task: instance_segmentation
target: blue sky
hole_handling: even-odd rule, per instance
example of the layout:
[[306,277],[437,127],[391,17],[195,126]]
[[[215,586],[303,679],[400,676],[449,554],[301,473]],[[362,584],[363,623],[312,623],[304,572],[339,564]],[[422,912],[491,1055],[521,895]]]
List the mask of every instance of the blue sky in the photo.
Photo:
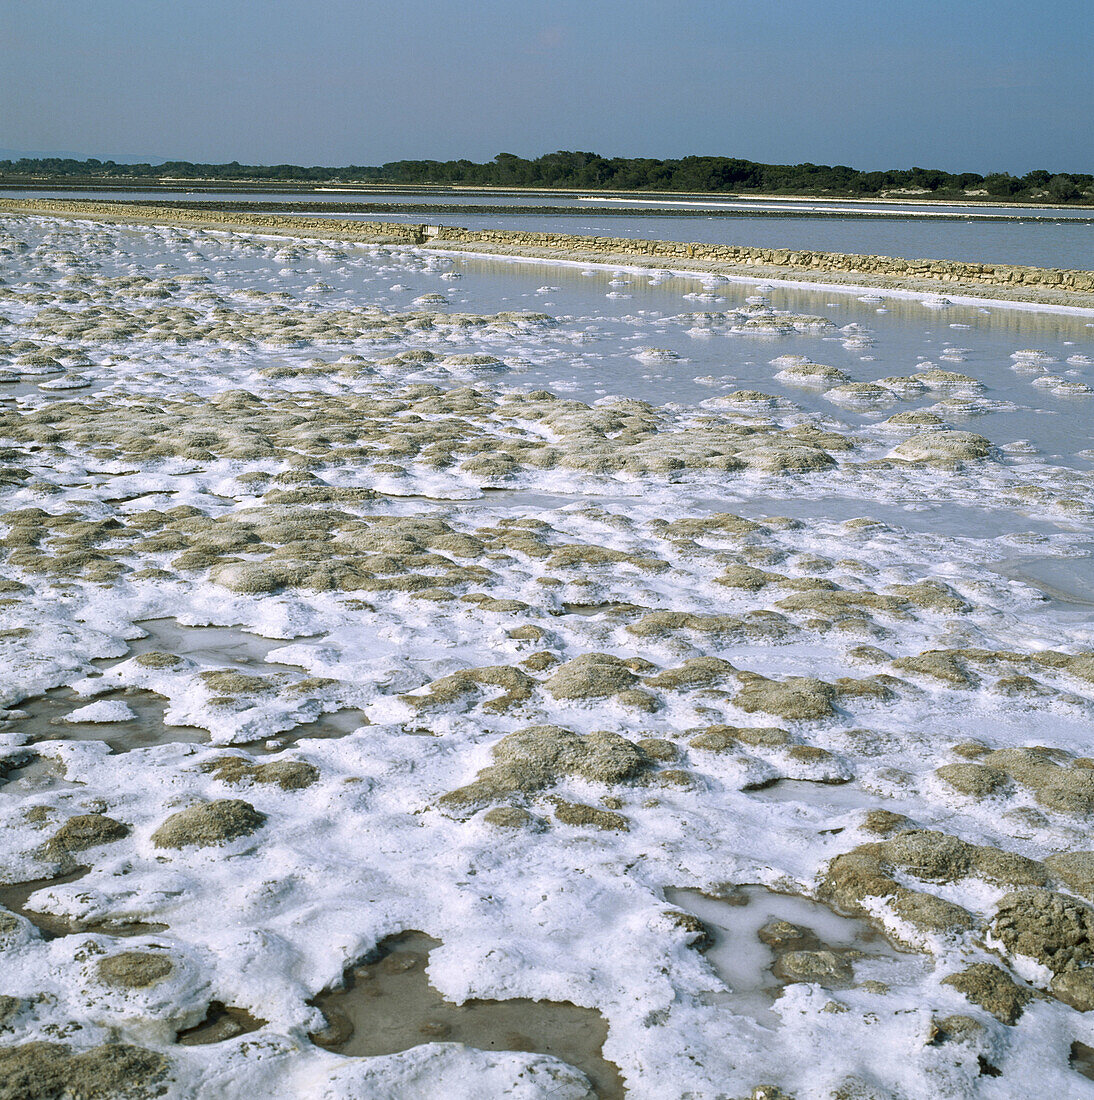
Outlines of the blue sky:
[[1094,4],[988,0],[842,0],[742,2],[735,0],[394,0],[0,0],[0,147],[25,150],[69,150],[100,157],[130,153],[191,160],[344,164],[422,157],[488,159],[501,150],[529,157],[560,148],[622,156],[727,155],[768,162],[846,163],[865,170],[916,165],[971,171],[1094,170]]

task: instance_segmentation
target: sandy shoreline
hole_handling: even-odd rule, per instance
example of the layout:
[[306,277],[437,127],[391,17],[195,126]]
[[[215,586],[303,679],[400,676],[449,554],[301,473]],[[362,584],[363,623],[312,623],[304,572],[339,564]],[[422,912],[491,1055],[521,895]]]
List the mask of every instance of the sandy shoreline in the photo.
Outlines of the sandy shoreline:
[[[717,246],[555,234],[533,234],[520,231],[466,230],[459,227],[421,224],[365,222],[216,211],[220,216],[198,216],[192,211],[144,203],[131,204],[0,199],[0,212],[112,223],[174,225],[211,230],[245,231],[279,236],[427,246],[430,250],[589,264],[605,264],[778,281],[800,285],[840,287],[915,295],[944,293],[948,298],[1082,311],[1094,310],[1094,273],[994,264],[979,265],[958,261],[919,260],[780,249],[721,249]],[[701,253],[736,251],[773,257],[770,261],[709,259]],[[887,267],[905,268],[911,265],[925,269],[912,275],[883,270]],[[550,238],[550,246],[528,241],[536,238]],[[1059,283],[1080,283],[1081,289]]]

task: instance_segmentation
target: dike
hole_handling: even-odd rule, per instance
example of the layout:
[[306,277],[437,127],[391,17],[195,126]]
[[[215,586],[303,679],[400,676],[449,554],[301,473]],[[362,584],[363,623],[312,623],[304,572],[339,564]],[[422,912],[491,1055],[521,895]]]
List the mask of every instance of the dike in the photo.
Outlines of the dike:
[[117,223],[167,225],[371,243],[416,245],[438,250],[591,263],[612,263],[748,277],[888,289],[931,294],[941,293],[1044,305],[1094,309],[1094,272],[948,260],[912,259],[803,250],[587,236],[506,229],[474,230],[453,226],[315,218],[212,208],[205,212],[142,203],[0,199],[0,212]]

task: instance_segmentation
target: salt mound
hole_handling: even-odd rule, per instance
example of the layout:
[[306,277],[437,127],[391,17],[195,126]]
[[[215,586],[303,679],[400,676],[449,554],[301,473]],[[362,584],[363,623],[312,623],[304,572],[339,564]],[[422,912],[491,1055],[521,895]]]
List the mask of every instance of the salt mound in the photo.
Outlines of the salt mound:
[[125,702],[118,700],[101,700],[75,710],[64,716],[64,721],[70,723],[108,723],[129,721],[135,718],[136,714]]
[[893,449],[891,457],[913,462],[948,465],[968,460],[984,459],[991,454],[992,446],[989,440],[978,434],[961,431],[949,431],[945,430],[914,435]]
[[670,349],[651,347],[640,348],[635,354],[634,358],[642,361],[655,362],[676,360],[680,358],[678,354]]
[[879,385],[868,382],[852,382],[833,387],[825,392],[824,397],[833,403],[852,407],[859,406],[871,406],[881,404],[891,404],[895,399],[891,391]]
[[812,363],[807,360],[802,363],[788,366],[774,375],[776,379],[793,384],[815,386],[826,386],[836,383],[849,382],[850,378],[844,371],[828,365]]
[[1014,352],[1010,357],[1012,360],[1019,361],[1046,363],[1057,362],[1056,358],[1043,350],[1039,349],[1021,349]]

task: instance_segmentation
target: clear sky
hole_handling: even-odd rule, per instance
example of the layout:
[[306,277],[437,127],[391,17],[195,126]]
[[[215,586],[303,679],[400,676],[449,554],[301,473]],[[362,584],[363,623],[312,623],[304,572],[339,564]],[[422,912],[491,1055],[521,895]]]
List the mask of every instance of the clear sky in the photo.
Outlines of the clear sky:
[[340,165],[417,158],[485,160],[502,151],[530,157],[561,148],[625,156],[728,155],[766,162],[844,163],[862,169],[921,166],[958,171],[1094,171],[1094,3],[1083,0],[642,0],[0,0],[0,146],[20,150],[64,150],[101,158],[129,154],[193,160]]

